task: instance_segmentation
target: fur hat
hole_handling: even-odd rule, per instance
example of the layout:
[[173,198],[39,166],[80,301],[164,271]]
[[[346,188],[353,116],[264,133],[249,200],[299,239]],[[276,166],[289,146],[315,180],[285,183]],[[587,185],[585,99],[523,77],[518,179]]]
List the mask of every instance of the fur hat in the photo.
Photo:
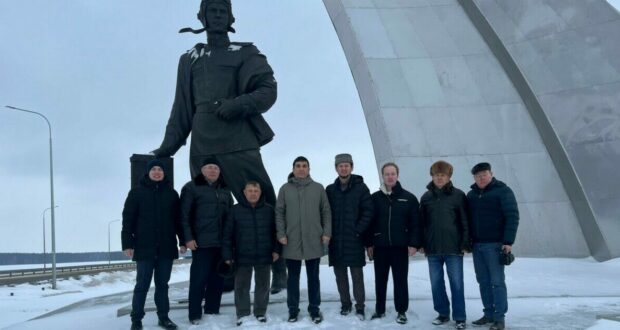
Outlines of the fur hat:
[[488,163],[486,162],[482,162],[477,164],[472,168],[471,172],[473,176],[479,172],[486,171],[491,171],[491,165]]
[[352,165],[350,166],[353,166],[353,162],[351,154],[343,153],[335,156],[335,166],[337,166],[341,163],[348,163]]
[[453,173],[453,166],[447,162],[441,160],[439,161],[438,161],[433,164],[432,165],[430,169],[430,174],[432,177],[432,175],[440,173],[445,174],[451,177]]

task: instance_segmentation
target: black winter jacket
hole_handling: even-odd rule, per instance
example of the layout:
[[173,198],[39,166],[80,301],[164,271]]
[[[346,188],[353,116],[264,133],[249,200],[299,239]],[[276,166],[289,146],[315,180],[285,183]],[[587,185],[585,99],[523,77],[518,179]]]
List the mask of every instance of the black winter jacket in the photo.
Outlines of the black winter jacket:
[[138,186],[130,190],[126,199],[122,215],[122,226],[121,237],[123,250],[134,249],[133,261],[137,261],[153,259],[157,257],[174,259],[178,258],[177,235],[179,239],[179,246],[185,246],[180,222],[179,209],[179,194],[170,186],[169,182],[164,176],[164,180],[157,182],[150,180],[146,174],[140,181]]
[[199,248],[216,247],[221,247],[221,242],[223,225],[226,221],[232,202],[232,197],[230,191],[224,187],[220,179],[211,186],[201,173],[191,181],[185,184],[181,192],[181,221],[186,242],[195,240]]
[[276,237],[275,218],[275,212],[273,207],[261,200],[254,208],[244,200],[232,207],[229,218],[224,228],[222,256],[224,260],[233,260],[239,265],[246,266],[267,265],[272,263],[272,252],[281,254],[281,246],[277,241]]
[[474,243],[478,242],[483,243],[500,242],[506,245],[513,245],[515,240],[519,221],[519,214],[517,202],[513,192],[506,184],[494,178],[484,189],[480,189],[476,184],[471,185],[471,190],[467,193],[470,227],[470,234]]
[[372,194],[372,198],[374,206],[374,212],[373,221],[369,230],[366,244],[367,246],[396,247],[414,247],[418,248],[422,247],[422,235],[420,226],[419,203],[417,197],[401,187],[400,182],[397,182],[388,196],[382,189]]
[[442,189],[438,189],[431,181],[427,186],[428,191],[421,197],[420,203],[421,223],[424,234],[424,249],[426,255],[462,255],[464,250],[468,251],[471,249],[468,228],[467,211],[466,206],[467,200],[464,192],[454,187],[450,181]]
[[373,204],[369,190],[363,181],[363,177],[356,175],[351,175],[345,190],[341,190],[340,178],[336,178],[335,182],[327,186],[326,191],[331,209],[332,219],[332,236],[329,245],[329,266],[352,267],[361,267],[365,265],[364,242],[364,236],[372,221],[373,211]]

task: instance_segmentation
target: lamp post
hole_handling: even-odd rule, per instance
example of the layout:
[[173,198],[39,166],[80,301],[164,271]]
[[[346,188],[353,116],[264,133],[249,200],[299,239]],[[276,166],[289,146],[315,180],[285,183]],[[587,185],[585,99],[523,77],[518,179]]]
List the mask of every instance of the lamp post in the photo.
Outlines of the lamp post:
[[56,280],[57,276],[56,271],[56,260],[55,237],[55,223],[54,200],[54,195],[53,172],[53,165],[52,132],[51,125],[47,117],[42,114],[38,112],[19,108],[7,105],[6,108],[10,109],[29,113],[37,115],[43,118],[46,122],[48,126],[49,136],[49,157],[50,179],[50,192],[51,200],[50,204],[51,216],[51,228],[52,250],[52,289],[56,289]]
[[110,235],[110,226],[112,223],[120,221],[120,219],[114,219],[116,220],[109,221],[108,224],[108,256],[109,266],[111,263],[111,252]]
[[[45,225],[45,215],[46,211],[50,210],[52,208],[46,208],[43,212],[42,220],[43,236],[43,255],[44,271],[46,268],[46,244]],[[58,206],[59,205],[55,205],[54,208],[57,208]]]

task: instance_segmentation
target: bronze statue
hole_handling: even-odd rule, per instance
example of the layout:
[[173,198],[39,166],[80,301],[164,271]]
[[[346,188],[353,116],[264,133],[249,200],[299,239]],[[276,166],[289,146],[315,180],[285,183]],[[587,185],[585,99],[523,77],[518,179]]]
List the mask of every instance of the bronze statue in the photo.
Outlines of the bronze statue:
[[[228,32],[235,32],[231,25],[235,22],[230,0],[201,0],[198,17],[204,28],[197,30],[185,28],[179,32],[207,33],[207,44],[199,43],[181,56],[179,63],[175,98],[163,141],[160,147],[152,152],[158,157],[173,156],[185,142],[191,131],[192,135],[190,150],[190,167],[192,178],[201,174],[199,169],[205,158],[214,158],[220,163],[222,179],[238,201],[245,199],[242,191],[248,181],[257,181],[262,188],[265,200],[268,204],[275,205],[276,198],[272,183],[264,167],[259,148],[273,139],[274,134],[262,116],[275,103],[277,95],[277,85],[265,56],[250,42],[230,42]],[[286,268],[281,258],[273,267],[272,294],[286,287]]]
[[173,156],[185,142],[191,131],[192,135],[190,150],[190,168],[192,177],[199,175],[201,162],[208,157],[214,157],[221,165],[223,179],[238,201],[245,198],[242,193],[245,183],[250,180],[259,182],[265,193],[266,202],[275,205],[275,195],[272,184],[262,162],[259,147],[271,141],[274,135],[262,116],[275,102],[277,94],[277,85],[265,56],[250,42],[230,42],[227,32],[235,32],[231,25],[234,21],[229,0],[202,0],[198,17],[204,28],[197,30],[185,28],[179,32],[207,33],[207,44],[199,43],[181,56],[179,63],[175,98],[163,141],[160,147],[152,152],[158,157]]

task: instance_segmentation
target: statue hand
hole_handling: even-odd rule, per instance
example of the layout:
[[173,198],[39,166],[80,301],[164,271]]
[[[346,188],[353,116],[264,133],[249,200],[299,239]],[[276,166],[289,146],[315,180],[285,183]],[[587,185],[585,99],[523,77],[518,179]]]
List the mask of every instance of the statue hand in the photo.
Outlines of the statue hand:
[[158,149],[152,150],[149,154],[155,155],[154,156],[157,158],[163,158],[171,156],[170,154],[161,148],[156,148]]
[[220,101],[220,105],[215,111],[216,115],[220,117],[225,120],[231,120],[243,117],[247,114],[247,106],[244,105],[239,98],[234,98],[236,99],[228,100],[225,99]]

